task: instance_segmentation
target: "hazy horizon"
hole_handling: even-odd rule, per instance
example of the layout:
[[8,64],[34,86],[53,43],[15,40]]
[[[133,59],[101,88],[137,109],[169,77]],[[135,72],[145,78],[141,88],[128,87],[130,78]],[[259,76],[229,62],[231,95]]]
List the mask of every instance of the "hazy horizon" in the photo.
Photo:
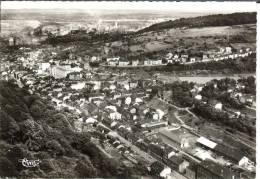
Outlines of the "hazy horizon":
[[[45,9],[52,10],[109,10],[116,11],[120,10],[137,11],[158,11],[162,12],[165,11],[186,12],[217,13],[247,12],[252,12],[256,11],[256,2],[148,2],[122,2],[118,1],[108,2],[101,1],[103,2],[85,1],[86,2],[79,1],[67,2],[69,1],[64,2],[56,1],[40,1],[36,2],[32,1],[3,1],[1,5],[2,10],[9,10],[14,9],[12,10],[24,9],[47,10]],[[196,8],[193,7],[196,6]]]

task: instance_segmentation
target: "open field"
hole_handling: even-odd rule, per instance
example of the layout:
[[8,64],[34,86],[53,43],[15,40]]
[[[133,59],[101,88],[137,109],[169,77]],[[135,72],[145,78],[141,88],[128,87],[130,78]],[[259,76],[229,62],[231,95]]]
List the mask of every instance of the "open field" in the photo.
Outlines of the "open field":
[[[209,48],[217,48],[217,44],[224,46],[230,44],[228,43],[234,44],[234,47],[250,47],[254,49],[256,48],[256,24],[248,24],[244,25],[229,26],[213,27],[196,28],[184,29],[168,29],[154,32],[154,31],[136,35],[132,36],[129,43],[125,44],[120,43],[120,41],[112,42],[122,44],[122,46],[127,45],[132,53],[147,52],[166,50],[169,49],[178,50],[184,47],[186,50],[191,49],[207,50]],[[201,48],[206,43],[208,48]]]

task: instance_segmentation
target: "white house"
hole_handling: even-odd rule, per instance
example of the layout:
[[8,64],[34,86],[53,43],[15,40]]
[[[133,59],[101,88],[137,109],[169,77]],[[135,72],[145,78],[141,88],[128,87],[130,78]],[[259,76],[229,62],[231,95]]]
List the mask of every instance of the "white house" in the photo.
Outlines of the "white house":
[[173,56],[173,55],[170,51],[166,56],[166,58],[167,60],[172,58]]
[[202,96],[201,95],[197,95],[196,94],[195,99],[200,100],[202,99]]
[[229,55],[230,60],[231,59],[234,59],[235,58],[233,54]]
[[116,106],[114,106],[110,105],[112,106],[106,106],[105,109],[110,109],[115,112],[117,111],[117,110]]
[[159,120],[159,114],[158,113],[154,113],[153,116],[154,121],[155,120]]
[[221,47],[220,49],[220,53],[224,53],[225,51],[225,49]]
[[129,61],[119,61],[119,66],[125,66],[129,65]]
[[131,103],[131,97],[127,97],[125,100],[125,104],[128,105],[132,104]]
[[116,88],[117,87],[113,84],[112,83],[109,87],[110,90],[115,90]]
[[110,113],[110,115],[109,115],[112,120],[121,120],[122,115],[121,114],[117,112],[112,112],[114,113]]
[[228,53],[232,53],[232,48],[230,47],[226,47],[226,49],[225,47],[226,53],[230,54]]
[[179,55],[175,54],[173,58],[176,59],[180,58],[179,57]]
[[114,57],[110,58],[107,58],[107,62],[112,61],[119,61],[120,57]]
[[172,59],[169,59],[168,58],[167,63],[172,64],[173,62],[173,60]]
[[139,62],[139,60],[133,60],[132,62],[132,66],[138,66]]
[[84,88],[85,86],[85,82],[78,82],[80,83],[72,84],[71,87],[72,89],[79,90]]
[[239,166],[243,167],[251,171],[253,171],[255,169],[254,162],[250,161],[247,157],[244,156],[239,162]]
[[41,70],[45,71],[50,68],[50,63],[40,63],[39,68]]
[[219,110],[223,110],[222,109],[223,104],[222,103],[218,103],[215,105],[215,109]]
[[167,167],[165,168],[160,172],[160,176],[164,178],[165,178],[169,175],[171,174],[171,168]]
[[156,109],[156,111],[159,117],[159,120],[163,118],[162,117],[166,114],[160,109]]
[[110,60],[112,61],[108,61],[108,65],[112,66],[116,66],[118,63],[118,61],[114,60]]
[[143,100],[140,98],[136,98],[135,101],[135,103],[143,103]]
[[92,124],[96,122],[97,120],[91,117],[89,117],[85,122],[88,124]]
[[196,61],[196,58],[192,57],[191,59],[190,57],[190,62],[193,63]]

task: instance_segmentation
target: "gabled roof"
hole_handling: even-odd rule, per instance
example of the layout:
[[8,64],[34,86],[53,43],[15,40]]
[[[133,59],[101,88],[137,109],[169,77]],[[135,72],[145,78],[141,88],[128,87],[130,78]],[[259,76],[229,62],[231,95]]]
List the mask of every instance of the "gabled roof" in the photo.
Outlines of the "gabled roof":
[[212,149],[214,149],[217,145],[215,142],[211,141],[208,139],[204,137],[199,137],[201,138],[197,139],[197,142],[208,147]]
[[183,164],[183,160],[184,161],[181,157],[177,156],[174,155],[170,157],[169,160],[173,163],[177,165],[180,165],[182,162]]

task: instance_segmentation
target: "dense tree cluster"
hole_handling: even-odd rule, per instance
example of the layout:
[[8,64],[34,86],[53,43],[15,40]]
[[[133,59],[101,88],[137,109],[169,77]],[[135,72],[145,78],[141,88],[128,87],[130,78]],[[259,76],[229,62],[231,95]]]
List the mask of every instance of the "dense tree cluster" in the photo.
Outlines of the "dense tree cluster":
[[[0,149],[0,176],[17,177],[98,177],[106,177],[126,175],[134,175],[139,170],[125,167],[122,163],[106,157],[100,151],[91,141],[91,135],[88,133],[80,133],[74,132],[73,126],[66,117],[74,114],[67,115],[62,111],[56,111],[47,101],[40,98],[39,96],[31,95],[25,90],[20,88],[11,82],[1,81],[0,84]],[[43,162],[39,166],[29,170],[21,165],[18,161],[24,158],[30,159],[39,159]]]
[[[198,119],[194,119],[193,124],[198,125],[202,124],[206,121],[215,123],[221,126],[225,126],[234,132],[237,131],[243,132],[251,136],[255,136],[255,124],[244,116],[232,117],[233,113],[230,113],[230,111],[238,111],[245,108],[246,103],[242,103],[237,99],[231,96],[229,89],[236,89],[237,85],[244,86],[246,87],[238,90],[241,90],[233,93],[239,93],[255,95],[256,94],[255,89],[255,78],[251,76],[246,78],[242,78],[236,81],[236,80],[228,78],[224,78],[219,80],[214,79],[206,84],[199,93],[202,97],[202,100],[196,100],[193,95],[191,91],[194,87],[195,83],[181,82],[175,82],[171,84],[166,85],[165,87],[167,91],[170,90],[172,91],[172,103],[178,106],[183,107],[191,107],[192,111],[203,118]],[[219,110],[215,109],[216,102],[221,102],[223,105],[223,110]],[[156,87],[152,92],[156,94],[157,92],[160,96]]]
[[181,28],[185,27],[192,28],[198,27],[219,26],[229,26],[234,25],[247,24],[256,23],[256,12],[251,12],[253,13],[243,13],[223,14],[212,15],[187,18],[182,18],[172,21],[172,20],[155,24],[152,25],[137,32],[138,33],[148,32],[151,31],[155,31],[172,28]]
[[204,103],[199,101],[195,102],[194,108],[194,112],[203,117],[207,119],[226,126],[231,128],[235,131],[238,130],[238,131],[246,133],[251,136],[255,136],[255,126],[252,122],[241,116],[238,118],[229,117],[231,116],[225,111],[215,110],[214,106],[209,105],[211,100],[221,101],[224,105],[225,108],[229,108],[238,110],[245,108],[245,104],[241,103],[228,92],[229,89],[235,89],[238,83],[241,86],[245,86],[245,88],[239,89],[243,93],[247,92],[255,96],[255,88],[256,90],[255,82],[255,78],[252,76],[246,78],[242,78],[236,81],[236,80],[228,78],[217,80],[213,80],[203,87],[202,91],[200,93],[203,97],[208,103],[204,104]]
[[223,111],[220,111],[216,110],[210,106],[201,102],[196,102],[193,109],[194,112],[205,119],[210,122],[213,122],[222,126],[223,124],[225,127],[229,127],[229,131],[230,130],[233,132],[239,131],[247,134],[254,137],[256,134],[256,130],[254,126],[248,121],[246,119],[238,118],[230,118],[227,112]]
[[169,99],[176,105],[182,107],[191,107],[193,105],[194,101],[194,100],[190,91],[193,87],[196,84],[194,83],[190,83],[186,81],[182,82],[179,82],[177,81],[171,84],[166,85],[166,87],[165,87],[168,92],[168,90],[172,91],[171,96],[173,98]]

